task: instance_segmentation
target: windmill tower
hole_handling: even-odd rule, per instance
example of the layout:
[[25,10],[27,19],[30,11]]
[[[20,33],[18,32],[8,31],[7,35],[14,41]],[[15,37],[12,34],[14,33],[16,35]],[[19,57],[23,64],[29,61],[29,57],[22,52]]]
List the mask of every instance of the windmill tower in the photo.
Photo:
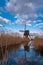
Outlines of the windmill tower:
[[20,32],[24,32],[24,36],[26,37],[30,36],[29,31],[30,30],[26,30],[26,22],[23,24],[25,25],[24,28],[25,26],[24,30],[20,30]]

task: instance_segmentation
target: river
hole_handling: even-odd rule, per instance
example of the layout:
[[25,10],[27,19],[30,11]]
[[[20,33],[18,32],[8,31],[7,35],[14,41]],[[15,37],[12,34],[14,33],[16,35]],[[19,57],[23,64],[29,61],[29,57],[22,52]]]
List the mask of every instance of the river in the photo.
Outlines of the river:
[[[29,44],[23,44],[19,45],[16,45],[10,48],[9,48],[6,59],[2,64],[2,61],[0,61],[0,65],[43,65],[43,59],[42,55],[41,57],[39,53],[39,56],[34,50],[32,46],[32,45],[29,46]],[[31,44],[32,43],[33,42],[28,42]]]

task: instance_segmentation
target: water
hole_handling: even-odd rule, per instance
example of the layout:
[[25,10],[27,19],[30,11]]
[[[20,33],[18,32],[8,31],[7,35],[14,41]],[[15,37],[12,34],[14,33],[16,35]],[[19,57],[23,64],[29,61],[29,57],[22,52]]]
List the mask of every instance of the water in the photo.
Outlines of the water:
[[[8,50],[8,55],[6,59],[7,60],[5,60],[3,65],[43,65],[43,57],[41,57],[41,56],[36,54],[36,53],[33,49],[31,45],[29,47],[29,44],[20,44],[22,45],[18,45],[14,47],[12,47],[12,48]],[[2,65],[1,62],[0,60],[0,65]],[[30,44],[32,43],[31,41]]]

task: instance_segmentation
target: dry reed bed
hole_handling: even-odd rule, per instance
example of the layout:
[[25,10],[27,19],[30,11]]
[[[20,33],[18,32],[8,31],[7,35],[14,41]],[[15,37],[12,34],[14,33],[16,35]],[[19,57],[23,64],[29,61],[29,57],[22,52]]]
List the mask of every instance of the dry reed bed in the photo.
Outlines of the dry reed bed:
[[0,58],[2,58],[1,54],[2,55],[1,53],[3,52],[3,57],[6,52],[5,49],[6,51],[6,47],[8,51],[9,51],[14,48],[19,48],[22,43],[25,44],[23,43],[28,43],[29,42],[29,38],[25,37],[21,38],[23,37],[18,36],[14,36],[7,34],[3,34],[5,33],[1,34],[0,39]]
[[40,50],[43,46],[43,38],[35,37],[33,40],[33,44],[34,50]]
[[4,46],[9,45],[7,46],[12,45],[25,43],[28,43],[29,42],[29,38],[25,37],[21,38],[23,37],[18,36],[14,36],[6,34],[2,34],[0,37],[0,47],[1,45]]

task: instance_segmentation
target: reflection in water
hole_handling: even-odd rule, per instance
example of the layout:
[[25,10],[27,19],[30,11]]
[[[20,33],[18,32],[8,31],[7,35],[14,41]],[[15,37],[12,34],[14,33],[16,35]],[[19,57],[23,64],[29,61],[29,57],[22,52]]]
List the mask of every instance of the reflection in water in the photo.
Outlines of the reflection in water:
[[42,47],[41,45],[39,50],[36,50],[37,55],[39,55],[43,57],[43,45]]
[[[28,42],[27,44],[17,45],[8,47],[8,55],[7,59],[6,57],[7,61],[6,63],[5,60],[3,65],[43,65],[43,57],[39,56],[41,55],[37,56],[35,51],[31,48],[30,49]],[[0,65],[2,65],[1,62],[0,60]]]
[[27,43],[25,46],[24,44],[24,49],[25,51],[29,51],[29,47]]
[[43,58],[43,48],[41,48],[40,50],[40,54]]

